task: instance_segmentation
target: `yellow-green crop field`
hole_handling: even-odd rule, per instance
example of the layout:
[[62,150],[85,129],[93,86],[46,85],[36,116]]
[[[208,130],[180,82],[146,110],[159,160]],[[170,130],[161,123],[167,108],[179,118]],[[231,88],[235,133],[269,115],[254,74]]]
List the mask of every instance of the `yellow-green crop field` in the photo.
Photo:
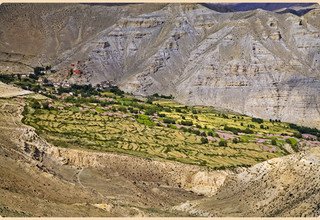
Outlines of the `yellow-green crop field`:
[[[79,148],[105,152],[111,152],[134,155],[139,157],[178,161],[184,163],[205,166],[215,169],[233,168],[240,166],[249,166],[268,159],[288,154],[287,150],[283,146],[288,138],[293,139],[296,146],[300,139],[292,137],[295,131],[289,128],[288,123],[264,121],[256,121],[247,116],[228,113],[222,113],[208,107],[188,107],[167,99],[157,99],[149,101],[138,100],[129,95],[121,96],[109,92],[105,92],[95,97],[97,100],[73,97],[68,99],[62,99],[48,100],[49,106],[44,107],[43,100],[37,100],[31,96],[24,112],[24,123],[35,127],[38,133],[48,141],[57,146],[69,148]],[[38,106],[33,103],[38,102]]]

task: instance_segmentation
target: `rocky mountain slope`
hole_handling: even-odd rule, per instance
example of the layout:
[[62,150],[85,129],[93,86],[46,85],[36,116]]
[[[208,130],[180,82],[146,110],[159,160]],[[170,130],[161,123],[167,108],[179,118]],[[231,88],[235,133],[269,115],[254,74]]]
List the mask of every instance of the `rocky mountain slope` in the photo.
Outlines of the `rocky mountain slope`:
[[[43,62],[52,63],[59,73],[51,77],[55,81],[67,80],[72,83],[87,83],[98,84],[107,81],[115,82],[125,91],[141,95],[146,95],[156,93],[173,94],[178,101],[192,105],[209,105],[232,110],[252,116],[268,119],[276,119],[320,128],[319,97],[320,83],[319,75],[320,65],[320,31],[319,22],[320,10],[318,5],[309,6],[310,11],[301,16],[288,12],[276,13],[259,9],[245,12],[220,13],[198,4],[170,4],[164,5],[150,4],[108,6],[76,5],[25,6],[9,5],[2,9],[1,22],[4,28],[1,35],[1,51],[37,57],[35,59],[22,57],[20,63],[35,63],[39,56]],[[37,22],[32,19],[27,23],[16,20],[17,26],[8,27],[9,15],[13,11],[20,13],[25,10],[28,19],[33,13],[42,18]],[[77,67],[82,71],[82,75],[65,79],[72,63],[77,63]],[[35,50],[31,42],[40,45]],[[17,32],[21,38],[11,36]],[[33,31],[25,30],[27,27],[32,29]],[[13,61],[8,58],[4,62]],[[18,40],[21,44],[15,44]]]
[[320,215],[320,210],[319,203],[320,197],[319,188],[320,184],[319,179],[319,163],[320,153],[319,148],[313,148],[301,153],[274,159],[256,165],[236,175],[229,175],[223,186],[213,197],[199,201],[186,203],[179,205],[176,209],[207,216],[266,216],[270,217],[289,216],[299,216],[301,217],[312,216],[316,217]]

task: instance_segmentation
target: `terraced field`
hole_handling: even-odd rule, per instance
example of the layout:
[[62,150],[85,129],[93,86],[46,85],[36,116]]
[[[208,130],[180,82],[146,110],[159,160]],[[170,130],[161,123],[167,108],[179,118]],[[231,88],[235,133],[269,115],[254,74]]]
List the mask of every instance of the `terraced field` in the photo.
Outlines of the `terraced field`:
[[[249,117],[225,112],[223,113],[207,107],[187,107],[167,99],[156,98],[152,100],[138,99],[129,95],[117,95],[109,92],[105,92],[89,98],[81,98],[65,95],[56,100],[38,101],[33,97],[28,99],[28,105],[25,109],[24,123],[35,127],[38,133],[54,145],[71,148],[85,148],[91,150],[121,153],[142,157],[172,160],[184,163],[207,166],[214,169],[221,169],[242,166],[249,166],[268,159],[288,154],[290,150],[296,150],[300,139],[293,137],[295,131],[289,128],[287,123],[265,121],[261,120],[255,120]],[[290,139],[292,143],[286,140]]]

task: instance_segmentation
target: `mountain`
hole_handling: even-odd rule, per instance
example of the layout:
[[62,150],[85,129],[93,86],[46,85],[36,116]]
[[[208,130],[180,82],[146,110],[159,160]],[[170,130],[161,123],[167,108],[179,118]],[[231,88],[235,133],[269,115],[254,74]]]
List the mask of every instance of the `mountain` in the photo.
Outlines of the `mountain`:
[[214,9],[214,7],[218,5],[225,8],[230,9],[228,10],[234,12],[245,11],[249,11],[253,10],[260,9],[268,11],[276,11],[281,9],[290,8],[297,8],[295,7],[304,8],[308,8],[308,7],[316,5],[316,3],[268,3],[222,3],[218,4],[210,3],[205,4],[205,5],[212,9]]
[[[243,216],[247,217],[320,216],[320,158],[319,139],[306,128],[290,129],[291,125],[267,120],[274,119],[320,128],[320,10],[319,5],[253,5],[193,4],[97,4],[1,4],[0,9],[0,65],[1,81],[12,81],[11,85],[0,82],[0,216],[22,217],[31,216],[75,217],[118,216],[182,217],[186,216]],[[115,84],[125,91],[144,96],[153,94],[172,95],[180,102],[190,105],[206,105],[267,119],[263,120],[202,107],[189,108],[166,98],[133,97],[114,88],[113,92],[98,91],[89,86],[67,89],[57,95],[54,87],[47,85],[31,77],[9,77],[2,74],[19,74],[32,72],[34,67],[50,65],[55,70],[44,75],[49,81],[84,84]],[[69,75],[75,67],[81,73]],[[24,90],[27,86],[35,92]]]
[[[226,8],[220,7],[222,13],[199,4],[140,4],[118,5],[77,5],[41,4],[15,5],[1,5],[1,45],[0,45],[2,69],[7,66],[12,69],[24,65],[25,69],[44,63],[51,63],[58,72],[50,77],[52,81],[67,81],[71,83],[83,83],[100,84],[107,81],[117,84],[122,89],[137,95],[164,94],[173,94],[177,101],[191,105],[208,105],[266,119],[275,119],[320,128],[320,122],[320,81],[319,77],[320,65],[320,28],[319,21],[320,13],[319,5],[281,5],[281,7],[265,4],[264,7],[274,11],[247,8],[242,5],[232,5],[241,12],[230,12],[230,5]],[[65,79],[72,63],[76,63],[82,74]],[[312,8],[304,14],[285,13],[285,9],[296,11],[300,8]],[[19,18],[16,14],[24,14],[27,19]]]

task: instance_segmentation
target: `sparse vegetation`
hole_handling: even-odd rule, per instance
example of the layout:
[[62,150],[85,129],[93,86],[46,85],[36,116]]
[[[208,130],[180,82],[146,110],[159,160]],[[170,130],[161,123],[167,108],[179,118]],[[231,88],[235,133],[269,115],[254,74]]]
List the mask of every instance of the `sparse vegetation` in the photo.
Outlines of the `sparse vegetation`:
[[207,144],[208,143],[208,139],[205,137],[201,137],[201,143],[203,144]]
[[219,141],[219,146],[223,147],[227,147],[228,145],[226,140],[222,139]]
[[[102,151],[109,151],[129,154],[142,157],[153,157],[206,166],[216,169],[227,167],[248,166],[270,158],[288,154],[288,152],[281,146],[287,141],[293,148],[297,146],[291,139],[284,138],[283,134],[290,135],[297,138],[300,128],[286,125],[280,122],[276,123],[248,117],[225,113],[220,113],[210,107],[187,107],[179,104],[166,97],[155,95],[148,97],[144,100],[140,100],[122,91],[117,87],[103,89],[94,87],[90,85],[72,85],[68,88],[58,87],[57,92],[51,87],[41,86],[31,79],[35,86],[51,99],[40,101],[30,98],[27,106],[24,110],[24,122],[36,128],[39,134],[54,144],[65,147],[79,147]],[[264,144],[268,144],[276,148],[273,152],[265,151],[257,141],[261,138],[265,140]],[[22,81],[13,81],[18,84]]]

